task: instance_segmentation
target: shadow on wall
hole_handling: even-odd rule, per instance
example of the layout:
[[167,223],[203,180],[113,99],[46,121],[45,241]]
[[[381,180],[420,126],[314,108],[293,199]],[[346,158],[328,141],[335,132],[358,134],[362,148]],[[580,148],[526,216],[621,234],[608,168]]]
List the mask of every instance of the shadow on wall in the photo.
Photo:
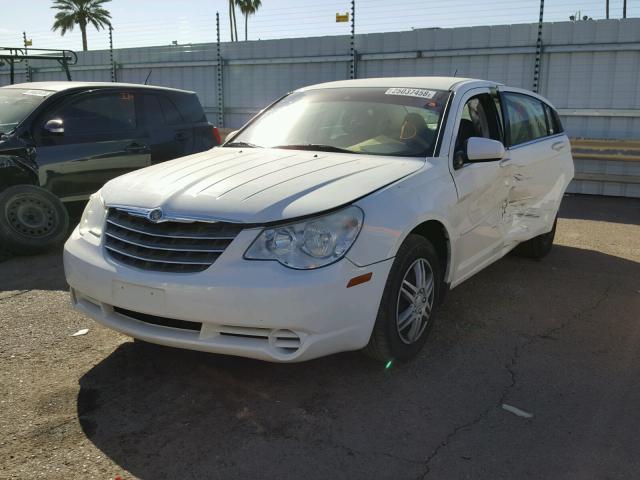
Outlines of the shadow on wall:
[[[139,478],[252,478],[260,471],[263,478],[296,478],[316,471],[310,478],[332,478],[338,470],[353,478],[376,478],[376,468],[419,469],[425,456],[440,443],[456,417],[465,418],[485,404],[493,408],[510,381],[503,362],[524,338],[548,343],[559,322],[570,319],[609,289],[610,278],[620,278],[619,287],[637,275],[640,264],[590,250],[556,246],[547,259],[538,263],[509,255],[450,293],[425,350],[414,362],[387,370],[357,353],[345,353],[300,364],[273,364],[131,342],[123,344],[81,378],[76,410],[85,435],[117,464]],[[546,383],[562,389],[563,378],[544,378]],[[526,360],[529,369],[548,357]],[[566,351],[563,342],[544,344]],[[539,298],[545,298],[545,309],[539,308]],[[611,367],[605,364],[594,367],[603,371]],[[609,319],[608,329],[618,328]],[[573,442],[564,442],[568,453]],[[574,395],[587,394],[574,388]],[[560,377],[564,369],[555,369]]]

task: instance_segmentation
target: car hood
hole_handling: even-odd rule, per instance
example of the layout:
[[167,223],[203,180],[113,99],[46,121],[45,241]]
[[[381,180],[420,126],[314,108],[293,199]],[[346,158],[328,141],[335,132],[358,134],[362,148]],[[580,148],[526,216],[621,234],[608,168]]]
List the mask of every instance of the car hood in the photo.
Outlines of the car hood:
[[146,208],[161,207],[167,215],[186,217],[201,217],[241,223],[265,223],[317,213],[347,204],[420,169],[426,162],[421,158],[392,157],[277,149],[241,149],[224,147],[211,150],[160,164],[130,173],[110,181],[102,188],[102,195],[108,207],[116,205]]

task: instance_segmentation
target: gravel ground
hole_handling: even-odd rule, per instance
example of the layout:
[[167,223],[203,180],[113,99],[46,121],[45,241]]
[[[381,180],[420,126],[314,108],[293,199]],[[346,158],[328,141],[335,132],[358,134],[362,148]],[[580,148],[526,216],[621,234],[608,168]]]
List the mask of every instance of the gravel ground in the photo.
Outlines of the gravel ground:
[[[59,254],[10,259],[0,263],[0,478],[87,479],[139,478],[152,479],[238,478],[468,479],[620,479],[637,478],[640,464],[640,200],[570,196],[564,202],[553,252],[539,263],[510,255],[450,292],[428,345],[414,362],[386,369],[353,352],[296,365],[281,365],[145,345],[101,327],[70,308]],[[533,415],[525,419],[501,408],[507,403]],[[70,334],[87,327],[89,334],[72,338]]]

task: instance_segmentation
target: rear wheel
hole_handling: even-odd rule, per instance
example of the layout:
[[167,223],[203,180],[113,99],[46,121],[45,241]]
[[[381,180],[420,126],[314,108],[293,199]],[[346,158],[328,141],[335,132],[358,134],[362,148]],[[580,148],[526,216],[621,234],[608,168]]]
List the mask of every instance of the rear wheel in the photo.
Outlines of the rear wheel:
[[553,226],[550,232],[537,236],[519,245],[516,249],[516,254],[526,257],[536,259],[541,259],[547,255],[551,251],[556,231],[557,217],[554,221]]
[[392,360],[407,361],[417,355],[426,341],[434,322],[434,312],[439,304],[443,291],[443,279],[439,258],[432,244],[423,237],[416,235],[410,235],[398,251],[387,281],[372,334],[368,346],[363,350],[366,354],[375,359],[386,362]]
[[66,237],[69,225],[69,217],[66,209],[59,199],[47,190],[31,185],[20,185],[10,187],[0,194],[0,238],[7,249],[16,254],[27,254],[41,252],[59,245],[63,242]]

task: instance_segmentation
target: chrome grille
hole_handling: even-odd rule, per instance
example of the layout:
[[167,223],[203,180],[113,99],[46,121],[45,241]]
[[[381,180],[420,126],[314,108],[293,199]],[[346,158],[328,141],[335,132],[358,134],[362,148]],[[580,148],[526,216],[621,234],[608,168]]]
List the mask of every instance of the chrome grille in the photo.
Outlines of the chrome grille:
[[180,222],[170,221],[154,223],[145,218],[131,214],[124,210],[112,208],[108,212],[105,233],[105,248],[113,259],[126,265],[146,270],[166,272],[189,273],[204,271],[215,262],[242,229],[241,225],[219,222],[214,223],[202,222]]

